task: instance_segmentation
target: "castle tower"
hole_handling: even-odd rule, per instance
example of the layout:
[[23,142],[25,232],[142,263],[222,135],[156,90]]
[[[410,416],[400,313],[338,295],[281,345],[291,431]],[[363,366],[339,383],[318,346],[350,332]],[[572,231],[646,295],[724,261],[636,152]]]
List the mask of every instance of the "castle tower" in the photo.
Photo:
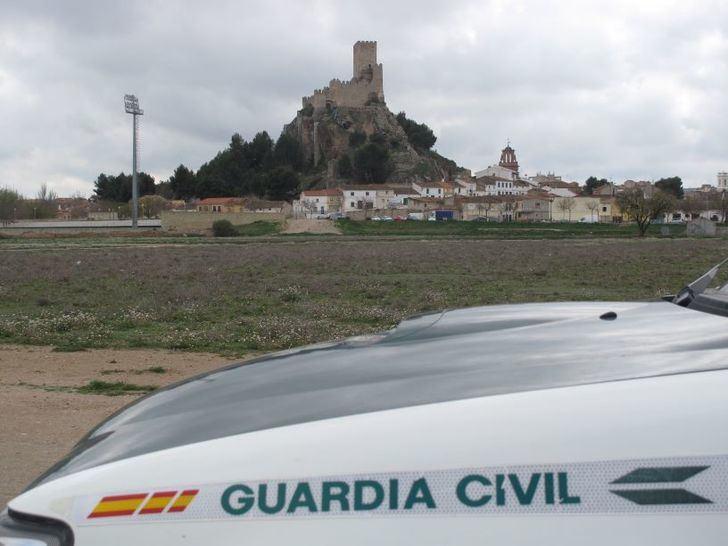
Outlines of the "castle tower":
[[377,64],[377,41],[357,41],[353,47],[353,78],[361,78],[364,72],[368,69],[369,73]]
[[510,142],[508,142],[506,147],[502,151],[499,163],[499,166],[506,168],[514,172],[518,177],[519,166],[514,149],[510,147]]
[[371,82],[373,88],[372,91],[381,102],[384,102],[383,85],[383,65],[377,63],[377,41],[357,41],[353,47],[353,78],[356,79]]

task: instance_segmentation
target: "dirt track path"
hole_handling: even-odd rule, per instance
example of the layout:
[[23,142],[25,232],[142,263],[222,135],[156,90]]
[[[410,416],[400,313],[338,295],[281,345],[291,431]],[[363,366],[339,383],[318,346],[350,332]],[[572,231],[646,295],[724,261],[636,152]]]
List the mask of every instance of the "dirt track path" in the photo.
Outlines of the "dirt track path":
[[69,388],[82,386],[93,380],[112,382],[122,381],[139,385],[162,386],[199,373],[223,366],[231,361],[217,355],[207,354],[141,350],[97,350],[68,353],[53,352],[49,347],[0,346],[0,510],[39,474],[60,458],[90,429],[107,416],[135,399],[137,395],[109,396],[69,392]]

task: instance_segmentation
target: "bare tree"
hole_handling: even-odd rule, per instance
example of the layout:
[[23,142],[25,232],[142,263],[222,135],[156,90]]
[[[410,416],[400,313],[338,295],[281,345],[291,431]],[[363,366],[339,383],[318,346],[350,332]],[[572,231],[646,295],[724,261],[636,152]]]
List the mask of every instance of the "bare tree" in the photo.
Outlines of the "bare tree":
[[54,202],[58,197],[57,193],[53,190],[48,188],[48,186],[46,183],[42,183],[40,188],[36,196],[36,200],[44,202]]
[[[477,207],[479,217],[483,217],[487,220],[489,220],[489,211],[492,209],[493,203],[487,198],[478,202]],[[484,217],[482,211],[486,211]]]
[[[585,204],[586,208],[590,211],[591,215],[591,221],[594,222],[594,213],[599,209],[600,203],[598,200],[593,199],[588,201]],[[598,221],[598,216],[597,219]]]
[[567,198],[563,198],[559,200],[557,204],[558,208],[562,211],[562,214],[566,214],[568,211],[568,221],[571,222],[571,213],[576,203],[574,198],[569,197]]
[[362,196],[359,202],[364,212],[364,220],[368,219],[368,210],[373,208],[374,202],[371,196]]
[[653,220],[669,212],[674,209],[675,201],[671,196],[663,192],[656,190],[651,197],[646,198],[642,190],[638,189],[634,189],[625,191],[618,196],[618,202],[623,213],[624,213],[637,224],[640,236],[644,236],[649,226]]
[[47,184],[43,183],[36,195],[35,200],[28,201],[28,209],[25,213],[30,216],[32,208],[32,218],[51,218],[55,216],[57,212],[57,202],[58,196],[56,192],[49,188]]
[[318,210],[318,206],[315,202],[306,200],[301,200],[301,206],[304,211],[304,217],[308,217],[308,218],[312,217],[314,213]]

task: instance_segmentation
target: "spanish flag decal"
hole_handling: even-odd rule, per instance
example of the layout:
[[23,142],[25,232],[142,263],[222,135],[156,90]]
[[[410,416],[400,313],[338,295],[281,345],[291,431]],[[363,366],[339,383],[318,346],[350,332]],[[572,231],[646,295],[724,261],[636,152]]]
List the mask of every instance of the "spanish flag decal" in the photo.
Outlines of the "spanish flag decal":
[[140,511],[139,514],[149,514],[162,513],[178,492],[174,491],[165,491],[163,492],[156,492],[149,498]]
[[189,505],[193,500],[199,491],[195,489],[193,490],[184,490],[180,495],[175,501],[171,508],[167,511],[171,513],[176,512],[183,512]]
[[110,496],[103,497],[88,516],[88,519],[137,515],[160,514],[166,510],[167,513],[175,513],[184,512],[198,494],[198,489],[179,491],[161,491],[150,494],[146,493]]
[[107,496],[102,498],[88,517],[93,518],[127,516],[133,515],[148,495],[146,492],[141,494]]

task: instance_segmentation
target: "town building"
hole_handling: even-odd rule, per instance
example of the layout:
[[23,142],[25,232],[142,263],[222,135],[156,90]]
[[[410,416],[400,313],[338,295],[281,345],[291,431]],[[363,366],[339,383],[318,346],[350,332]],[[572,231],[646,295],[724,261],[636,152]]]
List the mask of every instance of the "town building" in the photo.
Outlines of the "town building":
[[417,181],[412,183],[412,188],[420,195],[426,197],[434,197],[439,198],[445,196],[445,189],[442,182]]
[[294,201],[293,208],[294,215],[323,215],[337,212],[341,212],[343,197],[341,189],[336,188],[332,189],[308,190],[301,192],[299,200]]
[[650,198],[654,194],[655,188],[652,182],[644,180],[641,181],[627,180],[611,195],[616,195],[619,191],[630,190],[638,189],[642,191],[645,198]]
[[404,187],[391,186],[393,194],[389,200],[387,208],[396,209],[406,207],[410,198],[419,197],[420,195],[416,190],[411,187]]
[[531,187],[528,183],[518,180],[496,176],[490,176],[486,175],[481,177],[476,178],[475,183],[476,186],[474,195],[478,196],[487,195],[493,196],[500,195],[521,195],[526,193]]
[[453,188],[454,195],[463,196],[471,196],[475,195],[476,191],[476,184],[475,179],[466,179],[458,178],[453,181],[454,190]]
[[551,221],[552,217],[552,212],[551,208],[555,197],[551,194],[532,191],[525,195],[518,200],[520,204],[517,211],[517,220],[527,222],[542,222]]
[[196,206],[198,212],[234,213],[241,213],[246,199],[235,197],[212,197],[203,199],[197,202]]
[[476,179],[486,176],[506,178],[512,180],[519,180],[519,166],[514,149],[510,145],[509,141],[506,146],[501,152],[499,163],[496,165],[492,165],[483,170],[476,172],[475,175]]
[[577,197],[554,197],[551,209],[551,220],[559,222],[611,223],[621,221],[621,213],[616,198],[612,197],[579,196]]
[[717,176],[717,186],[720,191],[724,191],[728,190],[728,172],[719,172]]
[[342,197],[343,200],[342,209],[344,213],[358,210],[379,209],[387,209],[389,202],[396,196],[392,187],[382,184],[372,184],[370,185],[346,185],[341,187]]

